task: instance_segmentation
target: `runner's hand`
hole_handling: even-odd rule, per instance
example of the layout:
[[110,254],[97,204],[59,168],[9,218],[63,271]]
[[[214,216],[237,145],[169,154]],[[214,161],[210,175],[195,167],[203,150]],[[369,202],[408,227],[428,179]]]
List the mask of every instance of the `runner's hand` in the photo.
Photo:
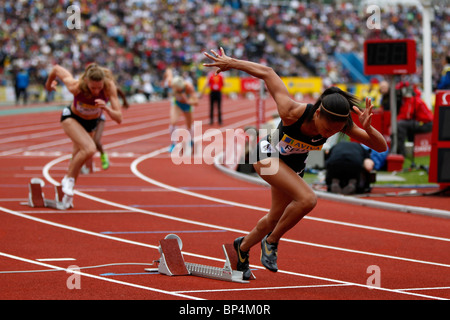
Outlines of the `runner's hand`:
[[54,80],[50,83],[46,83],[46,90],[50,92],[52,91],[56,91],[56,87],[58,83],[56,80]]
[[205,67],[216,67],[218,68],[215,73],[216,75],[220,73],[221,72],[226,71],[231,69],[230,64],[230,63],[232,59],[226,55],[223,48],[221,46],[220,51],[220,55],[216,52],[213,50],[211,50],[212,55],[204,51],[204,55],[214,61],[214,63],[212,63],[204,64]]
[[362,126],[366,131],[370,128],[373,114],[372,111],[373,106],[370,98],[367,97],[365,101],[366,105],[366,107],[362,112],[358,107],[354,106],[353,105],[353,110],[357,113],[360,122]]
[[95,103],[96,107],[99,107],[103,109],[106,109],[106,102],[102,99],[95,99]]

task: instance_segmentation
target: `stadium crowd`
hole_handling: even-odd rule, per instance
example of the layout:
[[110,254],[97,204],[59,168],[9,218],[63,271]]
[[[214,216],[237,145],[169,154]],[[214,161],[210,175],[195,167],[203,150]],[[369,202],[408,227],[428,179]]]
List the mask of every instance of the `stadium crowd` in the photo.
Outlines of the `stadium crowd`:
[[[81,73],[86,64],[94,61],[113,70],[117,80],[127,94],[143,88],[158,89],[165,69],[169,66],[187,74],[194,80],[205,73],[202,66],[204,50],[222,46],[230,56],[265,63],[271,66],[282,76],[319,76],[329,83],[348,83],[351,78],[334,57],[334,52],[355,52],[361,56],[364,40],[370,38],[414,38],[418,44],[418,71],[414,82],[421,83],[421,16],[416,8],[396,6],[388,11],[382,10],[380,30],[371,30],[365,25],[369,14],[359,13],[358,8],[350,3],[334,5],[311,2],[291,1],[289,5],[265,4],[253,5],[250,1],[178,0],[159,1],[155,0],[98,1],[40,0],[0,0],[0,85],[13,84],[15,74],[22,69],[28,70],[31,83],[43,84],[52,65],[58,63],[77,74]],[[450,49],[450,8],[436,11],[432,25],[433,65],[436,84],[442,68],[442,59]],[[71,29],[66,26],[70,14],[67,9],[71,4],[81,8],[81,29]]]

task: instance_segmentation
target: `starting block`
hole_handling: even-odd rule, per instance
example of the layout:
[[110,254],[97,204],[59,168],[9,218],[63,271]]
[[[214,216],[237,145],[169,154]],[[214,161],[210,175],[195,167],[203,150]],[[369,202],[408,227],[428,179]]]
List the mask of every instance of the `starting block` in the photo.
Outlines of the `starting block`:
[[65,210],[73,207],[73,197],[68,196],[62,192],[62,186],[55,186],[55,200],[45,199],[44,194],[42,188],[45,184],[43,180],[38,178],[32,178],[29,184],[28,202],[20,204],[31,206],[29,207],[47,207],[60,210]]
[[[243,279],[243,272],[241,271],[233,270],[233,267],[237,265],[237,256],[232,244],[226,244],[222,245],[226,259],[224,267],[222,268],[192,263],[185,262],[181,252],[182,246],[181,238],[174,234],[170,234],[162,240],[161,239],[159,248],[160,256],[158,268],[148,268],[144,271],[152,272],[156,271],[162,274],[173,276],[191,275],[219,280],[243,283],[249,283],[249,281]],[[255,279],[254,275],[252,274],[251,279]]]

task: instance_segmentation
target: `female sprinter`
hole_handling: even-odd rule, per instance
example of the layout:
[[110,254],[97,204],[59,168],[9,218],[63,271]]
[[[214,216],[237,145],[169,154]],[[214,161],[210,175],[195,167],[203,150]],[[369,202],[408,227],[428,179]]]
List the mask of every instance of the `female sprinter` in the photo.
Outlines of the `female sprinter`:
[[49,91],[55,90],[57,83],[56,78],[59,78],[73,95],[74,99],[73,103],[62,110],[61,122],[63,129],[73,143],[73,149],[72,158],[69,165],[68,171],[61,183],[63,192],[69,197],[73,197],[73,189],[81,168],[85,161],[92,157],[97,150],[92,136],[102,112],[106,111],[111,118],[119,124],[122,120],[122,115],[117,93],[117,89],[113,79],[108,76],[101,67],[94,63],[87,66],[79,80],[75,79],[69,71],[59,65],[55,65],[50,72],[45,88]]
[[[317,200],[316,195],[308,184],[302,179],[304,171],[306,158],[310,150],[320,150],[327,139],[338,132],[342,132],[379,152],[385,151],[387,147],[386,141],[380,133],[371,126],[372,110],[371,100],[366,99],[366,108],[362,112],[357,106],[358,100],[354,96],[335,87],[326,89],[314,105],[297,102],[291,99],[287,89],[280,77],[269,67],[252,62],[234,59],[225,55],[224,49],[220,48],[221,55],[211,49],[211,53],[203,53],[214,62],[203,65],[207,67],[218,67],[217,73],[233,69],[241,70],[264,81],[270,93],[276,102],[281,122],[276,134],[262,139],[258,145],[258,161],[254,164],[254,168],[261,177],[271,185],[271,193],[272,201],[270,211],[263,218],[259,220],[255,228],[246,236],[237,238],[233,243],[238,255],[238,262],[237,269],[244,272],[244,279],[249,279],[251,275],[249,267],[249,249],[261,241],[261,263],[268,269],[274,272],[278,271],[277,260],[277,246],[282,236],[293,227],[308,213],[315,207]],[[358,114],[362,128],[353,124],[350,112]],[[277,170],[267,170],[274,167]]]
[[[110,164],[109,162],[109,158],[107,153],[104,149],[101,140],[103,133],[105,125],[106,118],[103,112],[98,121],[93,137],[96,147],[100,154],[101,165],[103,170],[107,170]],[[121,88],[117,87],[117,92],[118,96],[122,99],[122,108],[129,109],[129,104],[125,94]],[[108,78],[108,73],[112,73],[108,69],[102,68]],[[89,161],[93,162],[92,157]],[[112,74],[110,76],[112,80]],[[87,167],[92,167],[91,165]]]
[[171,84],[173,100],[171,104],[170,115],[170,124],[169,129],[171,137],[171,144],[169,148],[169,153],[172,152],[176,144],[174,140],[173,134],[176,129],[176,123],[181,113],[184,115],[187,128],[191,135],[191,148],[193,148],[193,143],[194,139],[192,127],[193,119],[192,115],[193,109],[198,103],[198,97],[194,87],[191,83],[185,80],[181,76],[177,76],[172,79]]

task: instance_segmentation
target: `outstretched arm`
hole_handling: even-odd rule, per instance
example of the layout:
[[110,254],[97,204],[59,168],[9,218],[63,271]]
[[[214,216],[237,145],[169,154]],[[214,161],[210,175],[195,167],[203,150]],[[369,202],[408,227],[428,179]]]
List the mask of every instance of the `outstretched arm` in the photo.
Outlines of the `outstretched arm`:
[[66,69],[58,65],[55,65],[50,72],[45,85],[46,90],[51,91],[55,90],[57,83],[55,78],[59,78],[65,85],[70,92],[75,95],[78,91],[79,89],[78,84],[79,84],[78,80],[74,79],[72,74]]
[[207,67],[218,67],[216,74],[232,69],[240,70],[245,72],[264,81],[271,95],[276,102],[279,114],[283,122],[289,122],[296,121],[304,110],[305,106],[292,100],[284,83],[272,68],[253,62],[235,59],[227,56],[222,48],[220,48],[220,55],[213,50],[211,50],[211,54],[205,52],[204,55],[214,61],[213,63],[203,64]]

